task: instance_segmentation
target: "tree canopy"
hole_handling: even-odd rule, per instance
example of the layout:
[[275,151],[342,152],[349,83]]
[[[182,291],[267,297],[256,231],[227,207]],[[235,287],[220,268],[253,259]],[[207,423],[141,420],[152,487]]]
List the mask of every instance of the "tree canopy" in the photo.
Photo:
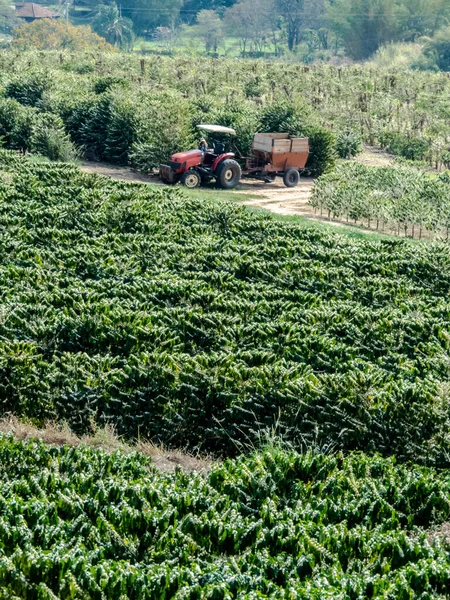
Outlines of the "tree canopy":
[[111,45],[107,43],[105,39],[94,33],[89,26],[82,26],[76,27],[69,23],[53,19],[43,19],[22,25],[14,30],[14,35],[13,46],[24,51],[32,48],[42,50],[54,50],[67,49],[75,51],[93,48],[98,48],[103,50],[114,49]]

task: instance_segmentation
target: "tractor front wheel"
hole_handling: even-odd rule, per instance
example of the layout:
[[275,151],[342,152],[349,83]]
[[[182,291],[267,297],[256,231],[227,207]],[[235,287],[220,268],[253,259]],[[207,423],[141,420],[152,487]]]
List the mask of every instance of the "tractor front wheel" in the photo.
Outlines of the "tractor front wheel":
[[173,185],[177,184],[180,180],[180,176],[177,175],[176,174],[172,180],[167,179],[163,177],[161,179],[164,184],[169,185]]
[[285,171],[283,178],[283,181],[285,186],[291,188],[297,186],[300,180],[300,175],[298,170],[294,168],[290,168]]
[[224,160],[218,167],[216,172],[216,176],[217,182],[220,187],[224,189],[231,189],[237,186],[240,182],[242,173],[240,165],[236,161],[232,160]]
[[181,183],[190,189],[193,189],[200,186],[201,182],[201,178],[199,174],[194,170],[189,170],[181,176]]

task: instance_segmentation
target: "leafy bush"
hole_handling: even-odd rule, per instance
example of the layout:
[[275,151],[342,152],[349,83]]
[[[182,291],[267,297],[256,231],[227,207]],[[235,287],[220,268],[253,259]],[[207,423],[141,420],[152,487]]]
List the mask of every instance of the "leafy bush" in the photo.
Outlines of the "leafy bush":
[[317,452],[302,455],[272,446],[262,452],[217,464],[206,474],[177,472],[168,475],[156,471],[149,459],[139,453],[107,452],[84,447],[53,447],[31,441],[25,443],[2,437],[0,441],[0,455],[3,467],[0,489],[3,511],[0,536],[3,558],[0,564],[0,599],[106,598],[111,599],[196,598],[257,600],[298,598],[311,600],[371,598],[375,599],[444,598],[450,594],[449,572],[450,562],[447,545],[450,485],[449,472],[396,464],[392,461],[358,454],[330,456]]
[[[0,153],[0,206],[3,252],[0,292],[5,301],[6,316],[0,323],[0,402],[4,411],[38,422],[64,420],[79,433],[88,430],[93,419],[115,425],[119,434],[225,455],[259,442],[265,431],[276,427],[284,439],[295,444],[328,444],[344,450],[362,449],[397,455],[399,459],[448,466],[450,453],[447,386],[450,295],[450,251],[447,243],[417,245],[392,241],[360,241],[301,228],[252,213],[232,202],[185,199],[180,188],[150,188],[84,175],[73,165],[38,164],[5,152]],[[388,170],[390,188],[397,186],[399,199],[416,182],[410,178],[402,186]],[[426,182],[432,196],[445,183]],[[364,169],[359,163],[345,163],[341,166]],[[353,172],[352,187],[358,187],[357,172]],[[360,195],[361,204],[367,204],[367,195]]]
[[425,57],[432,61],[436,66],[439,69],[443,71],[450,71],[450,25],[443,26],[443,28],[436,32],[433,38],[427,38],[424,53]]
[[111,162],[121,164],[127,164],[132,147],[138,136],[139,118],[137,112],[136,102],[131,94],[123,93],[122,94],[120,88],[116,93],[112,93],[111,100],[108,110],[108,116],[107,125],[104,133],[106,137],[102,158]]
[[370,60],[380,69],[386,68],[392,70],[402,68],[414,68],[422,60],[424,48],[423,44],[419,43],[409,43],[402,42],[398,43],[390,43],[380,47]]
[[341,131],[337,136],[336,150],[338,155],[341,159],[348,159],[357,156],[361,152],[363,144],[362,136],[358,131],[352,130],[348,130],[346,131]]
[[92,49],[107,51],[114,51],[113,47],[103,38],[94,33],[89,26],[76,26],[62,20],[52,19],[40,19],[32,22],[24,24],[14,30],[13,47],[19,51],[30,50],[63,50],[80,51]]
[[261,77],[257,77],[250,78],[245,84],[244,89],[244,93],[247,98],[258,97],[262,96],[264,92],[264,83]]
[[17,100],[20,104],[30,106],[36,106],[41,100],[45,91],[49,89],[50,85],[50,80],[48,74],[38,72],[25,75],[23,74],[14,77],[7,85],[5,91],[5,96]]
[[23,106],[16,101],[10,98],[0,98],[0,137],[4,145],[8,147],[25,151],[29,149],[33,125],[35,119],[36,113],[33,108]]
[[69,126],[69,131],[72,135],[86,157],[91,160],[101,160],[105,154],[108,127],[111,119],[111,113],[112,95],[107,93],[102,95],[95,101],[81,104],[79,109],[74,111],[70,119]]
[[92,73],[96,71],[95,65],[91,62],[78,59],[72,60],[64,60],[61,66],[61,70],[68,72],[73,72],[82,75],[84,75]]
[[416,160],[420,161],[425,159],[429,154],[431,145],[429,141],[422,137],[389,131],[384,131],[380,138],[380,144],[384,149],[393,154],[401,156],[409,160]]
[[165,162],[172,153],[190,149],[195,142],[192,132],[191,116],[189,112],[189,105],[179,103],[179,95],[170,93],[162,92],[139,97],[139,104],[137,108],[137,122],[136,141],[133,146],[130,157],[132,166],[146,172],[159,166],[160,162]]
[[96,78],[93,85],[93,89],[96,94],[100,94],[104,93],[108,91],[112,88],[116,86],[129,87],[129,81],[128,81],[122,77],[109,75],[105,76]]
[[371,167],[355,163],[338,165],[336,170],[320,178],[313,187],[312,205],[317,208],[327,210],[337,216],[347,216],[356,220],[366,219],[379,223],[394,226],[400,224],[404,227],[413,227],[419,233],[423,228],[448,235],[450,227],[450,191],[445,174],[438,175],[407,166],[383,167]]
[[32,151],[43,155],[54,161],[68,162],[72,160],[76,157],[76,151],[69,137],[65,131],[64,124],[60,118],[55,115],[43,113],[39,115],[32,127],[32,133],[30,141],[30,147]]
[[450,150],[446,150],[448,151],[444,151],[442,155],[442,161],[447,170],[448,169],[450,168]]
[[[232,140],[232,150],[236,149],[241,156],[249,156],[251,151],[251,146],[254,135],[258,127],[258,121],[257,110],[253,104],[242,101],[231,101],[225,105],[222,104],[215,107],[210,116],[213,122],[224,126],[236,129],[236,138]],[[229,136],[224,136],[224,142],[230,142]]]

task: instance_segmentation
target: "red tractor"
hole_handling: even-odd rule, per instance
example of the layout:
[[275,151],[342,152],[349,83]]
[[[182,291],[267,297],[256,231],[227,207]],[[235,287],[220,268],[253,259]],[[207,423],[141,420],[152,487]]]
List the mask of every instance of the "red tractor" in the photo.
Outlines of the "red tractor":
[[[235,153],[225,152],[224,142],[214,141],[214,146],[211,150],[205,143],[198,149],[173,154],[167,163],[160,166],[160,178],[165,183],[172,184],[180,182],[189,188],[197,188],[200,184],[216,180],[219,186],[225,189],[231,189],[237,186],[241,180],[242,172],[239,164],[235,159]],[[235,136],[237,132],[233,129],[216,125],[199,125],[198,129],[209,132]]]

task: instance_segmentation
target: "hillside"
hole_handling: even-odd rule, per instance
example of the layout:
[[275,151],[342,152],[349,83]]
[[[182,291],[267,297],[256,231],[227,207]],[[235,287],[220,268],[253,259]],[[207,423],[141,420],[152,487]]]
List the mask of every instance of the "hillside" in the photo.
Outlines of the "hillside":
[[114,424],[119,434],[132,439],[140,436],[172,446],[229,455],[258,443],[271,428],[298,446],[316,444],[349,450],[357,449],[442,465],[448,465],[447,406],[449,331],[450,253],[445,242],[426,245],[396,241],[362,241],[284,223],[248,212],[232,203],[184,198],[180,189],[151,188],[88,175],[69,165],[38,164],[4,152],[1,156],[0,196],[2,239],[1,401],[4,411],[42,423],[48,420],[66,421],[77,433],[89,430],[91,422]]

